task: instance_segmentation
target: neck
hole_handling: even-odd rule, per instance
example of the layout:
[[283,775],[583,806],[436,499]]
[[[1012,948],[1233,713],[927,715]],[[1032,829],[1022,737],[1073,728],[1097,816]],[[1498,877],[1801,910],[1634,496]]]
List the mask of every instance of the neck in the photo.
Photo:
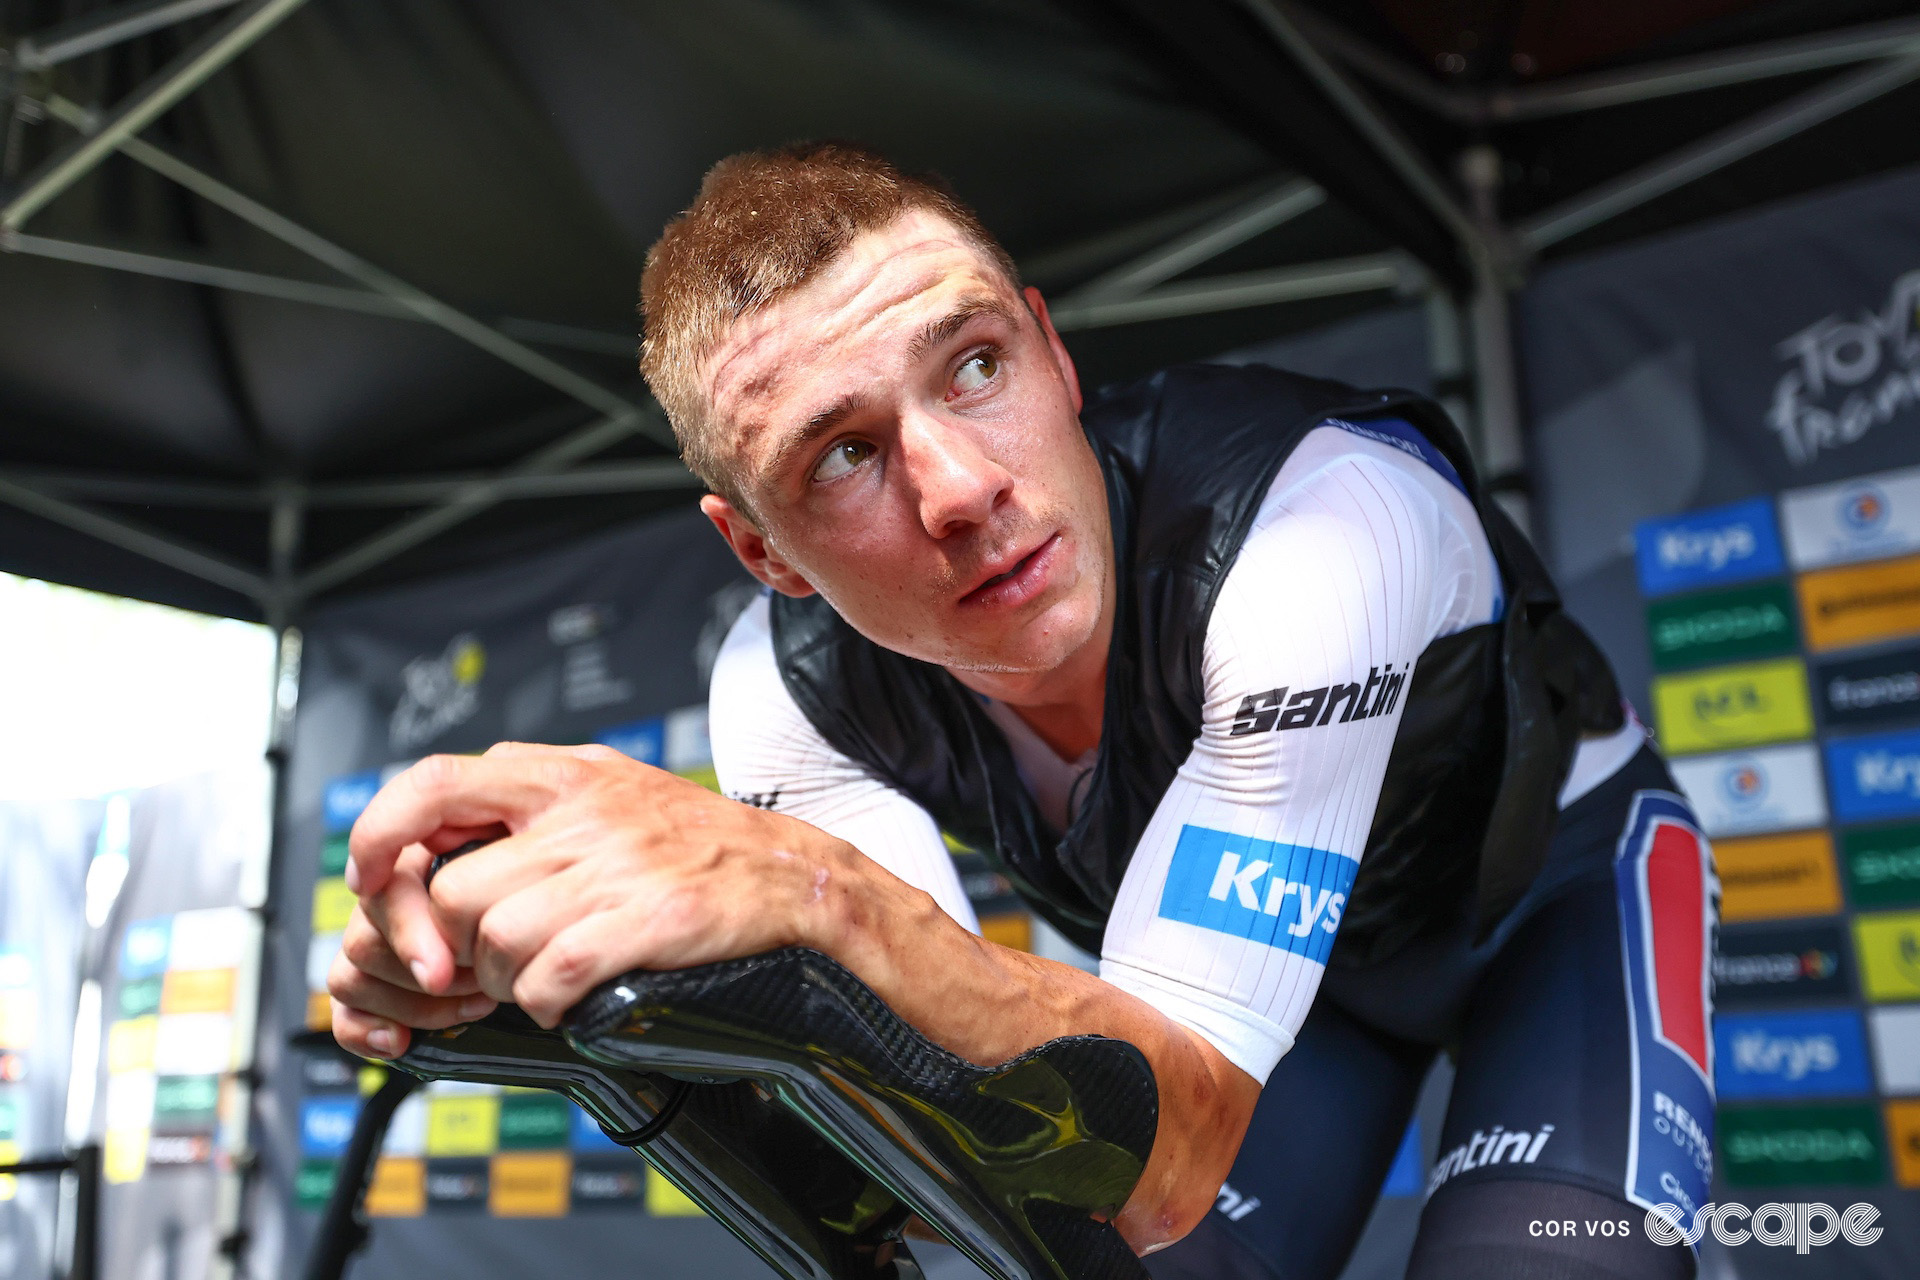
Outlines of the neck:
[[1058,665],[1043,672],[988,672],[948,668],[951,674],[965,687],[1008,706],[1063,760],[1074,761],[1099,744],[1103,720],[1107,664],[1112,635],[1114,591],[1110,574],[1101,615],[1090,638]]

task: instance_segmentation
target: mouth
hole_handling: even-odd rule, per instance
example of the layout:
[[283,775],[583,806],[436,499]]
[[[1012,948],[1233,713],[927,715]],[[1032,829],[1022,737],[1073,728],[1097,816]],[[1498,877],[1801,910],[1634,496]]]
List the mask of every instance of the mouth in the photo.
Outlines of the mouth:
[[1058,532],[1050,535],[1001,571],[994,573],[962,596],[958,602],[962,607],[1005,607],[1023,603],[1037,594],[1046,584],[1062,539]]

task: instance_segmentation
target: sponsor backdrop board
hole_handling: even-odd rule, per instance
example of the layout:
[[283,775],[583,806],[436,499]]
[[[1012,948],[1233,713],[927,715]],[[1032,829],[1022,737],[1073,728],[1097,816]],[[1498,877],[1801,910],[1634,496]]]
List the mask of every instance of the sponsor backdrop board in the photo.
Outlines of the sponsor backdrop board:
[[[1604,645],[1714,841],[1723,888],[1715,1072],[1721,1095],[1718,1200],[1874,1202],[1886,1214],[1887,1242],[1844,1259],[1847,1275],[1920,1275],[1920,1166],[1920,1108],[1907,1010],[1920,1009],[1920,223],[1920,170],[1911,170],[1687,231],[1545,266],[1519,300],[1518,318],[1531,419],[1537,530],[1570,608]],[[1726,1249],[1723,1271],[1751,1278],[1799,1273],[1779,1250]]]

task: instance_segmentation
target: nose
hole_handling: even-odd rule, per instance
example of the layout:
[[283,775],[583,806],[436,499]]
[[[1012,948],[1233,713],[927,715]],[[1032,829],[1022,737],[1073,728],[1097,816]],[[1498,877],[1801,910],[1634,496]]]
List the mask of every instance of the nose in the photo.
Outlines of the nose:
[[929,534],[938,538],[986,521],[1000,501],[1011,492],[1014,477],[982,448],[981,443],[966,426],[930,413],[916,412],[902,422],[899,449],[918,500],[920,517]]

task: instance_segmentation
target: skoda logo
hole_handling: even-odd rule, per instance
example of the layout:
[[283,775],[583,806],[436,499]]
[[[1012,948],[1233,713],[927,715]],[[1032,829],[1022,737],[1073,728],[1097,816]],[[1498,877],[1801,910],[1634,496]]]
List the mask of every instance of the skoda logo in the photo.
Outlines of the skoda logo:
[[1755,804],[1764,797],[1767,787],[1766,777],[1757,766],[1752,764],[1744,764],[1733,767],[1725,776],[1723,785],[1730,800],[1738,804]]
[[1842,522],[1850,532],[1862,536],[1874,533],[1884,524],[1888,516],[1889,506],[1884,494],[1874,486],[1864,485],[1848,490],[1841,498],[1839,514]]

